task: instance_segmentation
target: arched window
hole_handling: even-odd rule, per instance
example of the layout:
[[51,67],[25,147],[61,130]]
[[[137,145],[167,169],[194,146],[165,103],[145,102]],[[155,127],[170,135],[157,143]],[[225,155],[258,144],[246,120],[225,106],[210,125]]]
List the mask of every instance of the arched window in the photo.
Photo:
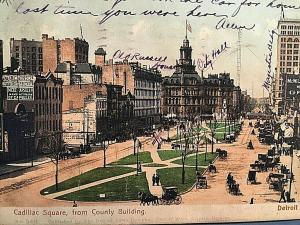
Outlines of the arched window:
[[299,42],[299,40],[300,39],[296,38],[295,37],[294,42]]

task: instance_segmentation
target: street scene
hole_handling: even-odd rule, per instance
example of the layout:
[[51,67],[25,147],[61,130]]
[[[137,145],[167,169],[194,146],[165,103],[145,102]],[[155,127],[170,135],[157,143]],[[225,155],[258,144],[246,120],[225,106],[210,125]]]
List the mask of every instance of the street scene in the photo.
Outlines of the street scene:
[[[145,209],[202,205],[233,205],[252,206],[270,204],[278,206],[278,210],[296,210],[300,199],[300,142],[299,113],[300,87],[300,21],[295,6],[272,1],[267,3],[216,1],[153,1],[149,4],[143,0],[136,5],[129,0],[92,1],[88,3],[58,1],[58,5],[41,1],[24,1],[12,0],[0,2],[0,57],[0,207],[72,207],[98,206],[139,207]],[[255,19],[249,19],[254,14]]]

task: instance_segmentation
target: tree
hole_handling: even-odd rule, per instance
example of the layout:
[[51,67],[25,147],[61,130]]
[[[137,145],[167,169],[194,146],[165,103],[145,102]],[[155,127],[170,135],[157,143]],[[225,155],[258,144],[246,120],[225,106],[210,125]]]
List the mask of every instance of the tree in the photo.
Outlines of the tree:
[[186,183],[185,182],[185,163],[187,155],[190,153],[189,150],[189,137],[187,133],[184,134],[184,138],[185,144],[184,149],[181,154],[182,156],[182,184]]
[[62,150],[61,144],[61,133],[57,133],[55,134],[45,135],[44,137],[40,138],[40,144],[42,153],[48,156],[55,165],[55,188],[57,192],[58,190],[58,179],[59,165],[59,161]]

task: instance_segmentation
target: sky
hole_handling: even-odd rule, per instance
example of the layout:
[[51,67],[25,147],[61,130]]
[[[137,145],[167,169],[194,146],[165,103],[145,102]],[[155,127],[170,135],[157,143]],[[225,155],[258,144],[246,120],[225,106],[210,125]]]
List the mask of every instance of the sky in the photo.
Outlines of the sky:
[[[179,49],[186,34],[186,19],[192,30],[187,32],[188,38],[193,49],[193,58],[197,64],[198,60],[204,60],[207,54],[211,59],[213,50],[221,49],[221,45],[226,42],[227,48],[213,60],[213,69],[210,67],[204,70],[204,76],[211,73],[229,72],[237,85],[237,52],[238,30],[229,28],[216,29],[217,23],[224,18],[228,23],[246,27],[249,29],[241,29],[241,72],[240,85],[242,90],[247,90],[249,94],[258,97],[267,96],[267,91],[263,89],[262,85],[267,76],[268,65],[265,61],[266,55],[269,54],[268,43],[270,39],[270,31],[276,28],[281,15],[281,7],[277,8],[276,4],[282,3],[287,5],[296,6],[300,5],[296,0],[279,1],[275,0],[163,0],[50,0],[7,0],[9,4],[0,3],[0,37],[4,42],[4,64],[9,66],[9,40],[12,36],[16,39],[23,38],[41,40],[42,33],[46,33],[58,39],[81,37],[80,25],[81,25],[84,39],[88,41],[90,46],[89,55],[89,61],[94,64],[94,52],[99,46],[103,46],[107,53],[107,58],[112,58],[117,49],[129,54],[139,53],[144,56],[167,57],[165,65],[174,65],[179,56]],[[55,10],[60,6],[75,7],[71,10],[82,11],[87,15],[69,15],[55,14]],[[291,18],[300,19],[299,9],[284,9],[285,18]],[[154,15],[150,16],[140,15],[146,10],[169,12],[167,16]],[[275,71],[276,53],[277,42],[275,40],[272,47],[272,70]],[[113,16],[100,25],[104,12],[114,12],[119,16]],[[173,70],[161,70],[164,77],[172,74]],[[139,61],[145,65],[154,65],[154,62],[146,61]],[[136,15],[124,16],[124,10]],[[41,9],[48,4],[46,12],[40,13]],[[186,16],[197,7],[193,14],[199,16]],[[274,8],[266,6],[273,1]],[[26,9],[34,10],[39,12],[26,12]],[[197,72],[201,73],[197,66]]]

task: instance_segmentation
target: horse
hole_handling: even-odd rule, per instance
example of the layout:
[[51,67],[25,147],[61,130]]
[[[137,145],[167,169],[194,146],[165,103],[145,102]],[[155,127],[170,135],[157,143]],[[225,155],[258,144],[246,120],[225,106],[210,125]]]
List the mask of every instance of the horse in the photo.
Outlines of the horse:
[[153,205],[157,205],[159,204],[159,200],[158,197],[151,194],[147,194],[143,192],[138,192],[138,197],[140,201],[140,205],[143,205],[144,207],[145,204],[150,205],[151,202],[152,204]]

